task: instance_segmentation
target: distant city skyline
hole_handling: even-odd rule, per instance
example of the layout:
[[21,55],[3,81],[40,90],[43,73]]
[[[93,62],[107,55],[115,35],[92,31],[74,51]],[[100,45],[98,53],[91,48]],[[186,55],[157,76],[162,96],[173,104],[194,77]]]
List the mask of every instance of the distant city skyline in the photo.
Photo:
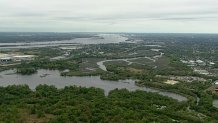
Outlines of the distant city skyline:
[[218,0],[76,0],[18,0],[0,0],[0,32],[130,32],[153,33],[218,33]]

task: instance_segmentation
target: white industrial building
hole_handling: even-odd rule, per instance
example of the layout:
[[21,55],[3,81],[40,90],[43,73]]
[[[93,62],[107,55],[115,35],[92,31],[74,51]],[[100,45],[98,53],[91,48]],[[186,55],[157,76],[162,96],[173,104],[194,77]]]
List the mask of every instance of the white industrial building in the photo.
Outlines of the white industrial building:
[[9,62],[13,61],[13,58],[11,57],[2,57],[1,59],[0,57],[0,62]]
[[13,58],[9,56],[11,55],[6,54],[0,54],[0,61],[1,63],[6,62],[14,61],[13,60]]
[[34,60],[35,56],[33,55],[16,55],[12,57],[14,58],[13,59],[16,61],[25,61]]
[[13,62],[20,61],[25,61],[34,60],[35,56],[33,55],[24,55],[10,54],[0,54],[0,62],[3,63]]

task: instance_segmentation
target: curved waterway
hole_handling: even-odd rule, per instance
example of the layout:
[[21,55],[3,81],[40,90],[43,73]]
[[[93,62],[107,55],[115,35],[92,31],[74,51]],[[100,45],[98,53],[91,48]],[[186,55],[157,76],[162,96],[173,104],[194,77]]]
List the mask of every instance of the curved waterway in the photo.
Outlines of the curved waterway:
[[106,97],[110,91],[116,89],[116,88],[120,89],[125,88],[129,90],[129,91],[142,90],[148,92],[156,92],[162,95],[170,97],[179,101],[185,101],[188,99],[180,95],[174,93],[166,92],[150,88],[144,87],[140,87],[135,85],[135,81],[133,80],[121,80],[117,82],[115,81],[109,81],[101,80],[99,76],[93,76],[87,77],[89,76],[83,77],[66,77],[60,76],[60,75],[59,71],[53,70],[38,70],[38,73],[31,75],[24,75],[16,74],[13,70],[10,70],[6,71],[0,72],[0,86],[16,85],[20,85],[27,84],[30,88],[34,90],[37,85],[42,84],[53,85],[57,87],[58,88],[63,88],[66,86],[74,85],[84,87],[94,87],[103,89],[105,92]]
[[160,58],[165,54],[161,52],[160,51],[160,55],[153,56],[153,58],[151,57],[146,57],[148,56],[142,57],[129,58],[121,59],[116,59],[104,60],[97,62],[97,64],[99,67],[101,69],[105,71],[107,71],[107,69],[105,65],[104,64],[105,62],[116,61],[124,61],[128,63],[129,65],[133,63],[144,65],[146,65],[141,63],[135,62],[133,62],[129,60],[134,60],[142,58],[145,58],[153,62],[156,62],[156,59]]

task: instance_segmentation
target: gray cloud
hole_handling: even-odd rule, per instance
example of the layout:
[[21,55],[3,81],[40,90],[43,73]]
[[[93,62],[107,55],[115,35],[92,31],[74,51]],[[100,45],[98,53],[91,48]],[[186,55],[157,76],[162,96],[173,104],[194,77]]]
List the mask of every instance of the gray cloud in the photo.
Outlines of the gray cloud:
[[[19,2],[15,0],[0,0],[0,31],[97,31],[136,32],[198,32],[217,33],[218,29],[213,28],[218,26],[218,0],[185,0],[181,1],[177,0],[162,0],[161,2],[158,0],[91,0],[42,0],[19,0]],[[191,28],[196,26],[199,28]]]

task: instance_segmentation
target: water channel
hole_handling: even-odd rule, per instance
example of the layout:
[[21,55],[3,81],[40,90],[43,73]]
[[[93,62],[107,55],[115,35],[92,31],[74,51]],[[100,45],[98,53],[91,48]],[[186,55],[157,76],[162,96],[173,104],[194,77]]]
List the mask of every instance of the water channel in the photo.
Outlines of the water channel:
[[156,59],[160,58],[165,54],[161,52],[160,51],[160,55],[153,56],[153,58],[145,56],[146,57],[140,57],[130,58],[120,59],[116,59],[104,60],[97,62],[97,64],[99,67],[101,69],[105,71],[107,71],[107,69],[105,65],[104,64],[105,62],[116,61],[124,61],[128,63],[129,65],[133,63],[144,65],[146,65],[141,63],[136,62],[132,62],[129,60],[134,60],[142,58],[145,58],[153,62],[156,62]]
[[181,95],[169,92],[162,91],[146,87],[140,87],[135,85],[135,81],[133,80],[121,80],[117,82],[118,81],[109,81],[101,80],[99,76],[93,76],[87,77],[89,76],[83,77],[61,77],[59,71],[53,70],[38,70],[37,74],[29,75],[24,75],[16,74],[14,70],[8,70],[6,71],[0,72],[0,86],[16,85],[20,85],[27,84],[30,88],[34,90],[37,85],[42,84],[53,85],[57,87],[58,88],[63,88],[66,86],[70,86],[72,85],[84,87],[94,87],[103,89],[105,92],[106,97],[110,91],[116,89],[116,88],[120,89],[125,88],[129,90],[129,91],[142,90],[148,92],[155,92],[160,94],[166,96],[170,97],[179,101],[187,101],[187,98],[182,96]]

